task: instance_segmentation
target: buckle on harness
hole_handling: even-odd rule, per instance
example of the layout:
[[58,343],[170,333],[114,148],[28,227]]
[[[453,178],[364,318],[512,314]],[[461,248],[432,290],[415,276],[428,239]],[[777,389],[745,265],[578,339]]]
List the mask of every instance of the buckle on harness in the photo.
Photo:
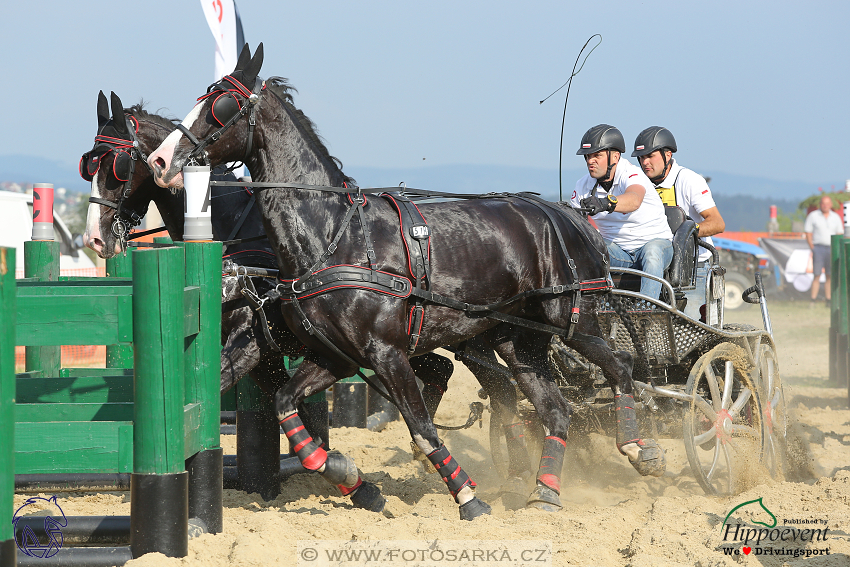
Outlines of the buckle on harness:
[[572,310],[571,318],[570,319],[571,323],[575,324],[579,322],[580,309],[577,307],[573,307]]
[[566,285],[554,285],[552,289],[553,294],[560,294],[564,292],[566,288]]
[[392,286],[392,290],[402,293],[406,291],[407,286],[406,281],[399,278],[393,277],[391,281]]

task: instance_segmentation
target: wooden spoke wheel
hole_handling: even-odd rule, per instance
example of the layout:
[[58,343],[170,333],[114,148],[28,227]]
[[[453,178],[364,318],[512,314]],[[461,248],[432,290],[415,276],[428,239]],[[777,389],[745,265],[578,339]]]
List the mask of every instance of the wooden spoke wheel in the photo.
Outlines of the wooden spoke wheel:
[[744,488],[743,481],[754,465],[758,467],[764,444],[764,426],[758,390],[753,380],[746,354],[742,348],[732,343],[721,343],[699,359],[692,369],[686,385],[686,393],[694,397],[693,401],[684,405],[683,432],[685,449],[692,470],[702,488],[710,495],[732,495]]
[[501,479],[506,479],[508,475],[509,462],[503,427],[498,415],[494,410],[490,412],[489,434],[491,458],[496,471]]
[[784,394],[775,352],[772,346],[768,344],[763,344],[759,346],[760,352],[758,368],[758,380],[762,410],[764,429],[765,433],[762,460],[772,478],[783,481],[786,470],[787,412]]

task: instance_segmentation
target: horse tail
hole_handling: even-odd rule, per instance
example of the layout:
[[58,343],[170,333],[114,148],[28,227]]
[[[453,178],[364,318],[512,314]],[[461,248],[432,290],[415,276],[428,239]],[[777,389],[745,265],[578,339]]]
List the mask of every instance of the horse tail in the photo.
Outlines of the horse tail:
[[624,307],[619,298],[612,292],[609,295],[609,301],[617,314],[623,322],[631,338],[637,354],[632,374],[633,376],[648,377],[651,383],[655,386],[655,382],[650,369],[647,354],[639,337],[635,326],[630,314]]

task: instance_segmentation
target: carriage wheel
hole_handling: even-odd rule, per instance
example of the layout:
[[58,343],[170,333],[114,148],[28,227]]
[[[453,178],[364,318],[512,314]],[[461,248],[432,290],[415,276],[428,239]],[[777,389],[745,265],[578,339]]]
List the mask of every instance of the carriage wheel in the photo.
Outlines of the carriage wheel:
[[731,495],[743,489],[742,482],[753,466],[760,466],[758,462],[763,446],[763,422],[758,393],[747,367],[747,357],[743,349],[732,343],[721,343],[699,359],[692,369],[686,387],[686,393],[695,397],[691,403],[686,403],[683,424],[684,443],[689,462],[699,484],[709,495]]
[[770,344],[761,344],[760,348],[759,383],[765,433],[763,455],[763,462],[773,478],[779,480],[783,480],[786,467],[786,447],[787,419],[786,404],[775,351]]
[[499,478],[503,480],[507,478],[509,465],[508,457],[503,428],[500,419],[495,411],[491,411],[490,416],[489,433],[491,456],[495,469],[499,476]]

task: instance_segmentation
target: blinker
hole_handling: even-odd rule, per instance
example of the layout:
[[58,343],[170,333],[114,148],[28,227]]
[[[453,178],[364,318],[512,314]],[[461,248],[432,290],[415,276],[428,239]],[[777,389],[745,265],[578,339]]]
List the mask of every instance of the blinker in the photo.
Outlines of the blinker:
[[221,127],[226,123],[241,110],[241,106],[238,100],[234,94],[230,92],[223,92],[217,96],[212,105],[211,111],[214,119]]

